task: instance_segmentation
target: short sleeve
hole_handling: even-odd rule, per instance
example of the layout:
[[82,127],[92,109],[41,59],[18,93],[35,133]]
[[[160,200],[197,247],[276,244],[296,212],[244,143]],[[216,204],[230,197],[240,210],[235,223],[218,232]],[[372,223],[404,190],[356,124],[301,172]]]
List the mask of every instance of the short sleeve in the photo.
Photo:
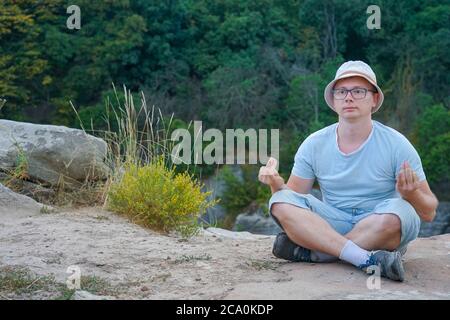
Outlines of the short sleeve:
[[403,139],[399,144],[397,150],[395,160],[395,178],[397,179],[399,173],[402,167],[403,161],[407,161],[416,174],[420,182],[426,180],[426,176],[422,166],[422,162],[418,153],[412,144],[408,141],[406,137],[402,137]]
[[294,165],[291,174],[304,179],[314,179],[315,177],[312,160],[312,156],[313,156],[311,140],[307,138],[303,142],[296,153],[294,160]]

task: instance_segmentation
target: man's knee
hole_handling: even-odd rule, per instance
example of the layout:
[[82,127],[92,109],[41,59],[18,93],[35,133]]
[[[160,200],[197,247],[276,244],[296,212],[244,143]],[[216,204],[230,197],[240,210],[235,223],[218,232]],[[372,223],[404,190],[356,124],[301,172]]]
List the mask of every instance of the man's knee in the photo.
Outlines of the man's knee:
[[399,217],[398,216],[394,214],[386,213],[387,214],[382,214],[376,215],[375,223],[374,227],[380,232],[387,234],[393,235],[400,234],[401,230],[401,222]]
[[279,221],[283,221],[288,213],[289,205],[285,203],[274,203],[271,208],[271,212],[274,217]]
[[[292,218],[293,216],[293,211],[295,208],[299,209],[303,208],[298,208],[292,205],[287,203],[274,203],[271,208],[271,212],[274,217],[281,223],[286,221]],[[303,210],[307,210],[305,209],[303,209]]]

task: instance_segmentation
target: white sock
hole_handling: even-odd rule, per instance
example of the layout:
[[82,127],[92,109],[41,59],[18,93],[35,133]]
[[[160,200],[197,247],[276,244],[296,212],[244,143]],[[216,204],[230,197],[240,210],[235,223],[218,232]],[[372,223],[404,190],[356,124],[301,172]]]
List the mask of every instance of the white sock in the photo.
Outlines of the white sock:
[[340,259],[348,262],[358,267],[366,263],[369,258],[370,252],[361,248],[355,244],[355,243],[350,240],[348,240],[344,246],[339,256]]
[[311,258],[312,262],[332,262],[338,260],[338,258],[334,256],[324,253],[317,251],[311,251]]

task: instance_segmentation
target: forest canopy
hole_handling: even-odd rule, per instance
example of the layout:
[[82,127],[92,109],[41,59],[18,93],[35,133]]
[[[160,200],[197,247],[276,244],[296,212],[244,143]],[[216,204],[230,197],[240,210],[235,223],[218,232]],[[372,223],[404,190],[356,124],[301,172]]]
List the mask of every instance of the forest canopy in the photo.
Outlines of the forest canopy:
[[[338,66],[346,60],[362,60],[371,65],[385,94],[385,102],[374,118],[406,135],[419,151],[432,186],[448,190],[450,142],[449,127],[450,85],[450,1],[397,0],[360,1],[354,0],[317,1],[313,0],[170,0],[165,1],[141,0],[76,1],[81,11],[81,26],[80,30],[67,28],[69,1],[55,0],[5,0],[0,2],[0,98],[8,100],[0,112],[1,118],[38,123],[47,123],[78,127],[80,122],[68,101],[72,101],[83,121],[93,121],[97,128],[101,127],[106,98],[112,94],[112,83],[119,87],[125,85],[135,92],[142,91],[152,105],[186,123],[195,120],[202,120],[206,128],[281,128],[281,171],[289,172],[296,148],[309,133],[337,121],[336,114],[326,106],[323,96],[323,88],[333,78]],[[381,29],[369,29],[366,24],[369,14],[365,11],[369,5],[379,5],[381,12]]]

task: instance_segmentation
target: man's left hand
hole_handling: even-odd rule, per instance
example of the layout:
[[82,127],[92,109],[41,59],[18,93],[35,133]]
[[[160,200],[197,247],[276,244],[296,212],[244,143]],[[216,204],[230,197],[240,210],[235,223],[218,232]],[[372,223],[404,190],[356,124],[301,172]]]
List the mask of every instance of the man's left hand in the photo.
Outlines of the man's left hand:
[[412,169],[407,161],[403,161],[402,168],[398,175],[396,184],[396,188],[403,198],[407,199],[419,189],[420,185],[419,179],[416,174]]

